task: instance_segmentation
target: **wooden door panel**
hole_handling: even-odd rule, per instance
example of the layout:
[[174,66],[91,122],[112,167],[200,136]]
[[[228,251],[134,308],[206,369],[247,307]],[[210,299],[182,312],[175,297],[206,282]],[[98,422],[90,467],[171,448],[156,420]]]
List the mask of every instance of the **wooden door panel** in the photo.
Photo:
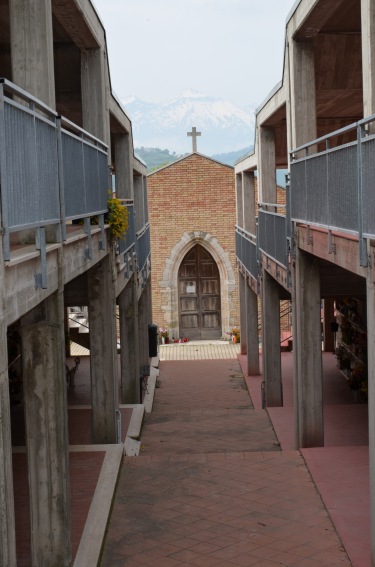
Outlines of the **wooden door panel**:
[[195,264],[183,264],[181,268],[181,277],[188,278],[194,278],[196,277],[197,265]]
[[201,303],[203,312],[208,311],[219,311],[220,307],[220,298],[216,296],[205,296],[207,297],[203,297]]
[[181,316],[181,321],[183,329],[187,331],[193,329],[198,329],[198,315],[196,314],[184,314],[182,315]]
[[180,303],[181,311],[182,313],[189,312],[196,312],[198,311],[197,306],[197,298],[195,297],[190,298],[186,297],[181,297]]
[[190,279],[188,280],[181,280],[179,283],[179,290],[180,296],[185,295],[190,295],[188,296],[197,295],[198,290],[197,281],[195,280]]
[[204,313],[203,316],[203,328],[206,329],[210,328],[214,329],[218,329],[220,325],[220,321],[219,318],[218,313]]
[[217,280],[203,280],[201,281],[202,285],[201,287],[202,289],[202,294],[218,294],[219,292],[219,281]]
[[200,266],[201,270],[200,271],[200,275],[203,277],[215,277],[215,271],[216,265],[212,264],[213,263],[208,264],[207,262],[203,262]]
[[192,339],[204,339],[221,338],[221,312],[220,289],[220,278],[217,266],[212,256],[201,246],[197,243],[187,254],[181,264],[178,275],[179,308],[180,322],[180,336]]

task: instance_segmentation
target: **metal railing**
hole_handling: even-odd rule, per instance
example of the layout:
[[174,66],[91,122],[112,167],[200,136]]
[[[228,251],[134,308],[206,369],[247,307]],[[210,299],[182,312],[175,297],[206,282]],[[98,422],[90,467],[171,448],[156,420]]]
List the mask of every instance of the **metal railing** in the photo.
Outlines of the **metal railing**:
[[[259,207],[258,218],[258,231],[259,249],[283,267],[287,268],[288,263],[287,256],[287,246],[286,217],[275,212],[266,211],[260,208]],[[275,208],[279,207],[279,205],[271,205]]]
[[257,279],[258,275],[258,256],[256,240],[256,236],[249,233],[237,225],[235,229],[236,249],[236,255],[238,259],[253,278]]
[[107,210],[107,193],[109,189],[108,148],[104,143],[68,120],[59,116],[56,112],[31,95],[5,79],[0,79],[0,171],[1,199],[1,228],[3,236],[4,261],[10,261],[10,233],[36,228],[35,245],[41,255],[41,274],[37,274],[36,283],[42,287],[46,287],[46,239],[45,228],[49,225],[56,225],[57,229],[54,240],[59,242],[66,238],[66,222],[75,219],[85,219],[85,230],[89,239],[88,256],[90,255],[90,217],[99,215],[99,222],[104,233],[103,215]]
[[108,149],[106,145],[96,138],[66,119],[61,117],[61,160],[62,170],[61,183],[63,187],[64,202],[65,208],[65,219],[73,219],[102,214],[107,211],[108,192],[110,188],[110,177],[108,165]]
[[136,248],[138,260],[138,267],[139,271],[143,270],[146,264],[148,258],[150,254],[150,227],[148,222],[136,235]]
[[61,222],[60,207],[58,165],[58,137],[57,114],[41,102],[2,78],[0,82],[0,162],[1,208],[4,255],[5,260],[10,260],[10,233],[26,229],[43,227]]
[[118,239],[119,254],[126,254],[131,251],[131,249],[135,247],[136,238],[135,231],[134,201],[130,200],[120,199],[124,206],[126,206],[128,210],[128,228],[124,239]]
[[[291,183],[291,220],[324,227],[330,231],[340,231],[358,236],[360,247],[360,266],[367,266],[368,262],[366,246],[366,238],[375,238],[375,193],[374,189],[375,167],[375,139],[374,130],[375,114],[360,121],[296,148],[291,153],[290,179]],[[345,136],[353,141],[332,147],[338,136]]]

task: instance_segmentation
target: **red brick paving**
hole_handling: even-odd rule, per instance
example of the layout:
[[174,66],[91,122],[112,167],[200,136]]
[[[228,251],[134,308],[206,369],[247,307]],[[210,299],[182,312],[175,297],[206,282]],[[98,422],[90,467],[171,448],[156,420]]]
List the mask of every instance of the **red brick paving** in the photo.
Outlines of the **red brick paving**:
[[[69,453],[70,467],[70,479],[72,510],[72,542],[73,556],[76,554],[105,455],[105,452],[101,450],[97,452],[87,451],[73,451]],[[75,388],[68,388],[68,400],[71,407],[68,412],[69,445],[91,445],[91,409],[76,408],[77,405],[86,405],[91,403],[90,373],[90,362],[89,357],[81,357],[81,363],[75,376]],[[29,493],[28,489],[26,452],[13,454],[13,470],[15,490],[15,508],[17,555],[18,567],[31,567],[30,549]],[[23,410],[22,406],[13,406],[12,411],[12,440],[14,446],[25,446],[25,431]],[[122,437],[124,441],[132,410],[127,408],[121,408],[122,422]],[[74,357],[66,361],[69,367],[74,366]]]
[[[354,396],[342,374],[337,369],[335,356],[330,353],[323,353],[324,420],[325,434],[325,448],[304,449],[302,453],[310,473],[352,562],[353,567],[371,567],[371,553],[369,492],[368,411],[367,404],[354,403]],[[284,408],[268,408],[268,412],[283,450],[294,449],[293,382],[292,353],[282,353],[282,367],[284,402]],[[261,408],[260,391],[261,376],[245,378],[255,406]],[[246,372],[246,356],[239,357],[243,371]]]
[[[72,542],[73,558],[76,554],[100,472],[106,452],[99,451],[97,452],[76,452],[70,453],[70,471],[72,518]],[[13,470],[15,486],[15,507],[17,558],[17,567],[31,567],[29,503],[29,496],[27,476],[27,462],[25,453],[15,453],[13,457]]]
[[146,416],[142,437],[143,450],[140,457],[126,458],[121,473],[102,561],[102,567],[185,567],[189,566],[216,567],[265,567],[286,566],[307,567],[351,565],[312,481],[301,454],[297,451],[280,451],[266,412],[252,407],[237,361],[211,361],[161,363],[161,388],[157,389],[153,413]]

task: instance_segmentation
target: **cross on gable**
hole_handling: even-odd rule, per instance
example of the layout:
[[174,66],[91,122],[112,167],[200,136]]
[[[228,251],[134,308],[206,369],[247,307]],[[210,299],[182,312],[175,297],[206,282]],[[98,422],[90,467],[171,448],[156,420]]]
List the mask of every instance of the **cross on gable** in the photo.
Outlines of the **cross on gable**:
[[191,136],[192,138],[192,153],[197,152],[197,136],[201,136],[201,132],[197,132],[196,129],[196,127],[192,127],[192,131],[187,133],[187,136]]

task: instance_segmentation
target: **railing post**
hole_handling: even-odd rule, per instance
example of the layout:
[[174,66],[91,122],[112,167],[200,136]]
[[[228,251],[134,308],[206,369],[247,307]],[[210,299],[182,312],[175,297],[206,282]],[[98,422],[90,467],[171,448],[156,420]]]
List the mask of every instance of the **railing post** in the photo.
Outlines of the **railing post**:
[[1,229],[3,237],[3,253],[5,262],[10,260],[10,245],[9,226],[7,190],[8,186],[6,160],[5,117],[4,87],[3,83],[0,83],[0,175],[1,197],[1,203],[0,207],[1,211]]
[[357,184],[358,206],[358,223],[360,255],[360,264],[363,268],[368,266],[367,244],[366,240],[363,236],[363,167],[362,144],[362,139],[364,132],[364,125],[359,123],[357,129]]
[[61,121],[61,116],[56,117],[56,125],[58,161],[58,169],[59,191],[60,213],[61,236],[63,241],[66,241],[66,231],[65,208],[65,191],[64,180],[63,161],[62,144]]
[[47,279],[46,256],[46,246],[45,227],[38,227],[36,234],[36,249],[40,251],[41,267],[41,273],[35,274],[36,286],[43,289],[47,289]]

